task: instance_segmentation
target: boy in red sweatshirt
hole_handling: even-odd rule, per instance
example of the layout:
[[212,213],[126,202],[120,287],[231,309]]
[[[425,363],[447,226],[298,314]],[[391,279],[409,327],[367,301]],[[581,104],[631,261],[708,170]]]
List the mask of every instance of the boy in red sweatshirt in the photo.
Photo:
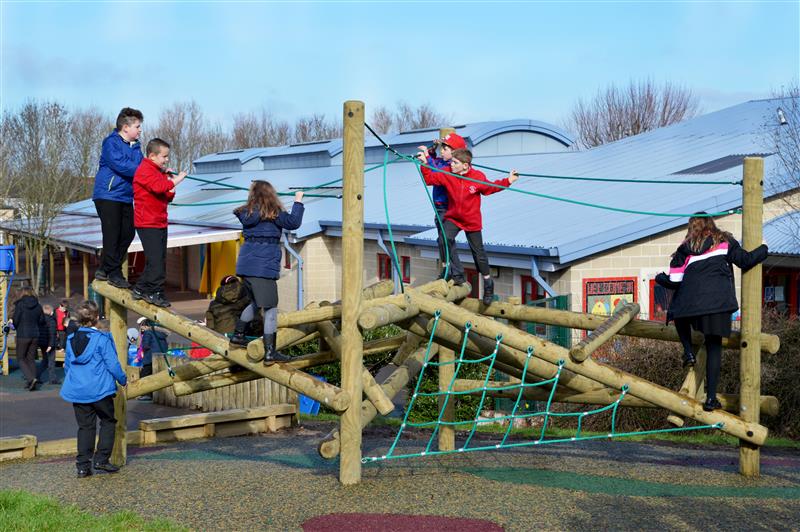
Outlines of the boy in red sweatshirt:
[[[494,293],[494,283],[490,276],[489,264],[482,240],[481,195],[488,195],[504,190],[494,185],[508,187],[518,179],[518,173],[513,169],[506,178],[490,182],[483,173],[471,167],[472,153],[466,149],[458,149],[453,152],[450,164],[439,171],[421,167],[426,185],[441,185],[446,188],[448,197],[448,207],[444,217],[444,228],[450,252],[451,275],[454,283],[461,284],[465,281],[464,270],[457,253],[455,239],[460,231],[464,231],[476,266],[484,279],[483,303],[487,305],[491,304]],[[426,153],[421,151],[417,156],[422,162],[426,163]],[[462,179],[444,172],[461,175],[469,179]]]
[[161,307],[171,306],[162,293],[166,275],[167,223],[167,207],[175,195],[175,187],[185,179],[186,172],[170,177],[171,169],[166,169],[171,145],[158,138],[154,138],[148,142],[146,149],[146,158],[142,160],[134,175],[133,183],[134,201],[134,225],[141,241],[146,261],[144,270],[132,291],[134,299],[142,299]]

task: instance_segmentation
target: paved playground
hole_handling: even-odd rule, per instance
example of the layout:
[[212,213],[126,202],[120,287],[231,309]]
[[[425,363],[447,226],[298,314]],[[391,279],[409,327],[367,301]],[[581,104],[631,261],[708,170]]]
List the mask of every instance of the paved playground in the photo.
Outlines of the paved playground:
[[[77,480],[72,456],[0,463],[0,488],[19,488],[53,496],[95,513],[130,509],[144,516],[163,516],[194,529],[383,530],[560,530],[613,529],[634,530],[664,528],[684,530],[795,530],[800,522],[800,452],[795,450],[763,449],[761,479],[749,480],[738,475],[738,449],[731,447],[689,447],[670,444],[597,441],[390,461],[364,466],[362,484],[345,488],[337,482],[338,461],[327,462],[317,455],[316,445],[332,424],[306,422],[303,426],[276,434],[200,441],[129,450],[129,463],[120,474]],[[381,454],[391,442],[393,428],[377,427],[364,431],[365,456]],[[404,450],[420,449],[428,438],[403,442]],[[480,435],[488,443],[493,436]]]

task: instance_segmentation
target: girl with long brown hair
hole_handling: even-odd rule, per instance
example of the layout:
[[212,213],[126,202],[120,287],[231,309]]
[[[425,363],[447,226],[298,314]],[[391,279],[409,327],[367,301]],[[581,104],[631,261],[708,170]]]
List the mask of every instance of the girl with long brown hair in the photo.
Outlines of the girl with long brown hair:
[[706,400],[703,407],[707,412],[721,407],[716,395],[721,363],[722,338],[730,336],[732,314],[738,310],[732,264],[746,271],[765,260],[768,252],[767,246],[763,244],[751,252],[744,251],[731,233],[720,230],[711,218],[702,212],[690,218],[685,239],[672,256],[669,275],[662,272],[656,277],[656,281],[663,286],[676,290],[670,305],[668,319],[674,319],[684,350],[684,365],[693,365],[695,356],[692,350],[691,335],[693,329],[703,333],[707,355],[706,374]]
[[263,310],[263,340],[265,351],[264,364],[268,365],[278,361],[289,360],[284,355],[276,351],[275,345],[277,325],[277,310],[278,300],[277,281],[280,276],[281,260],[282,254],[280,241],[283,230],[297,229],[301,224],[304,211],[302,191],[296,192],[291,212],[287,213],[280,201],[274,187],[267,181],[256,180],[251,183],[247,202],[233,211],[243,225],[244,243],[240,249],[236,269],[237,275],[243,278],[246,287],[250,295],[251,303],[245,308],[236,324],[231,343],[239,345],[247,345],[245,333],[249,324],[255,317],[258,309]]

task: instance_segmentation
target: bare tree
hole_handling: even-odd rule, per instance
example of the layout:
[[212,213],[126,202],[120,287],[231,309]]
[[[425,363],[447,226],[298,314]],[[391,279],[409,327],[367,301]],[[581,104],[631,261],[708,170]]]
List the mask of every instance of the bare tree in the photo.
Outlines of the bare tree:
[[293,139],[294,143],[301,143],[332,139],[341,137],[342,133],[342,128],[341,123],[334,120],[328,120],[324,114],[316,113],[308,117],[301,117],[295,123]]
[[85,110],[77,110],[72,113],[70,118],[69,145],[67,160],[71,171],[74,175],[84,178],[81,196],[86,198],[91,192],[92,178],[97,171],[102,142],[103,138],[114,128],[114,124],[109,117],[93,107]]
[[3,207],[6,199],[10,198],[12,192],[15,188],[16,181],[19,179],[19,175],[15,170],[13,163],[12,140],[10,136],[10,124],[11,116],[5,112],[0,118],[0,207]]
[[193,168],[193,161],[202,155],[203,143],[206,132],[205,121],[202,111],[196,101],[186,102],[177,102],[163,110],[151,137],[157,137],[171,144],[169,166],[177,170],[183,170],[191,172]]
[[578,133],[578,145],[586,149],[682,121],[696,116],[699,112],[699,101],[689,89],[667,82],[659,87],[650,79],[642,81],[631,81],[626,87],[619,87],[613,84],[597,93],[595,97],[587,101],[579,100],[573,108],[566,127]]
[[201,144],[201,155],[225,151],[231,147],[231,137],[222,127],[218,122],[213,124],[209,125],[204,133]]
[[393,127],[395,122],[393,113],[385,106],[380,106],[373,109],[370,119],[368,123],[377,133],[382,134],[394,132],[394,128]]
[[[791,192],[782,196],[790,211],[800,211],[800,84],[795,80],[774,94],[775,102],[774,115],[771,111],[765,118],[766,144],[766,151],[773,152],[778,159],[779,163],[774,171],[773,178],[778,185]],[[780,230],[800,242],[800,226],[795,218],[784,218]]]
[[18,198],[19,226],[25,235],[23,239],[29,263],[34,274],[34,287],[38,288],[43,272],[42,265],[45,251],[48,246],[53,222],[65,205],[80,199],[82,177],[73,173],[68,156],[70,141],[70,113],[64,106],[58,103],[29,101],[22,108],[5,119],[4,144],[8,143],[10,150],[9,164],[11,173],[19,176],[10,192]]
[[443,127],[451,125],[452,120],[449,116],[440,114],[433,110],[430,104],[422,104],[416,107],[412,107],[408,104],[404,102],[398,102],[395,114],[396,131],[405,131],[438,127]]
[[256,112],[241,113],[234,115],[231,137],[231,145],[235,148],[266,147],[290,144],[291,138],[291,129],[288,123],[277,119],[267,110],[263,108]]

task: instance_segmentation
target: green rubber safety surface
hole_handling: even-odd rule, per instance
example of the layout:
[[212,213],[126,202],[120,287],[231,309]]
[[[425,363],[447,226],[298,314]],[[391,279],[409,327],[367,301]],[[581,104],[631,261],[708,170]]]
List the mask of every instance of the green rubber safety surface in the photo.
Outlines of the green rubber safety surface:
[[463,470],[479,477],[506,483],[533,485],[543,487],[615,495],[645,497],[733,497],[762,499],[771,498],[800,500],[800,486],[788,487],[744,487],[693,485],[655,482],[636,479],[597,475],[589,475],[572,472],[555,471],[544,469],[497,468],[476,468]]

